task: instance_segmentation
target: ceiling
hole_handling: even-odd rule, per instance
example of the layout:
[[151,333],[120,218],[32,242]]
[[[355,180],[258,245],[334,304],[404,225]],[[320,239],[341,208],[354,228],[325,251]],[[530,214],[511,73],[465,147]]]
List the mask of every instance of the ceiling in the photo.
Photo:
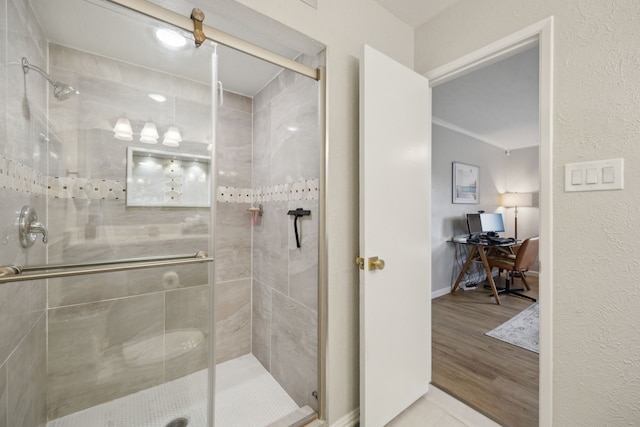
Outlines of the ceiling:
[[374,0],[404,22],[415,28],[429,20],[455,3],[460,0]]
[[[433,123],[466,135],[506,150],[519,149],[539,145],[538,112],[538,48],[533,48],[440,85],[433,89]],[[459,0],[374,0],[406,23],[416,28],[450,7]]]
[[519,149],[539,145],[538,76],[538,48],[534,47],[502,60],[437,86],[433,90],[433,120],[434,124],[443,126],[506,150]]

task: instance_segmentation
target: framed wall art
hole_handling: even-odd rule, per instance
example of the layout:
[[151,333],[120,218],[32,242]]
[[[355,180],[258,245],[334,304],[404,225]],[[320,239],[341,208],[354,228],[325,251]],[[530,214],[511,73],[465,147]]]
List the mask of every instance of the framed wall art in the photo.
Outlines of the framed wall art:
[[453,171],[452,176],[452,203],[457,204],[479,204],[479,167],[458,162],[453,162],[452,167]]

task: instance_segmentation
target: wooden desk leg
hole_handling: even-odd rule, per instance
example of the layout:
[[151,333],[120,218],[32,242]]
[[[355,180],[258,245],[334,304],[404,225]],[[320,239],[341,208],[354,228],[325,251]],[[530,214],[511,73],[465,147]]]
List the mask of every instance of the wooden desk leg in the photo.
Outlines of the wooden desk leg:
[[492,276],[491,270],[485,253],[484,248],[478,250],[481,259],[486,271],[487,275],[487,279],[491,287],[495,299],[497,304],[499,305],[501,304],[496,286]]
[[463,266],[461,271],[451,291],[451,293],[455,293],[459,285],[467,270],[475,255],[478,250],[476,246],[474,245],[471,250],[464,265]]

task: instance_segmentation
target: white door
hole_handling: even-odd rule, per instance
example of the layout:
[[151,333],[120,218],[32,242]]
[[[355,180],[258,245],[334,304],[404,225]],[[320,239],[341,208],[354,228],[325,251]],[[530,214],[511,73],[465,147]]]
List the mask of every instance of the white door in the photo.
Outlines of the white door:
[[[427,392],[431,376],[431,266],[430,243],[431,93],[427,79],[365,45],[360,65],[360,255],[364,261],[360,274],[360,425],[367,427],[383,426]],[[368,260],[378,256],[385,264],[384,269],[370,268]]]

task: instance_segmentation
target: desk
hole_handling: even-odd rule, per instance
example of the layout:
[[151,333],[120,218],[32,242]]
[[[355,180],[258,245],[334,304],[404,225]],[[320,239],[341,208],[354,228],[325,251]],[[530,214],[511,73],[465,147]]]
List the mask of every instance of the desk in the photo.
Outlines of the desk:
[[451,293],[455,293],[469,266],[476,256],[480,258],[487,274],[487,280],[489,283],[495,300],[498,305],[500,304],[500,300],[487,258],[487,253],[494,249],[509,249],[516,244],[515,242],[496,245],[485,243],[472,243],[465,240],[463,241],[454,239],[454,242],[472,246],[471,250],[463,266],[451,291]]

